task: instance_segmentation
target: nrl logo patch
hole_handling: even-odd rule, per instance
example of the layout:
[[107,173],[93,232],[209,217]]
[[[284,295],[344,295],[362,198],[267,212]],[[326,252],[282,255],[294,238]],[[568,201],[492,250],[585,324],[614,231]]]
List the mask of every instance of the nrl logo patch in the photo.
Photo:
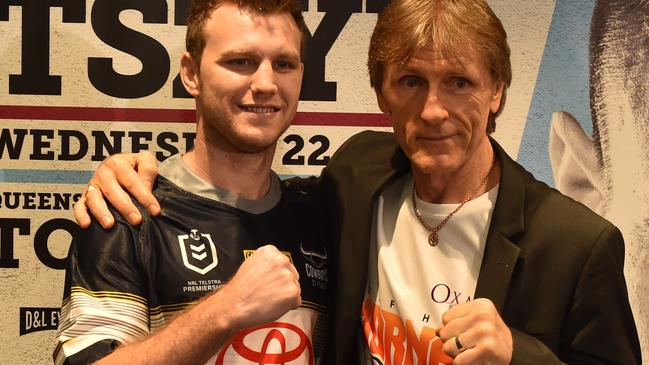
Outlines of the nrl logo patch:
[[205,234],[199,233],[197,229],[191,229],[190,235],[179,235],[178,240],[184,265],[191,270],[203,275],[210,271],[212,269],[217,266],[218,260],[215,245],[212,240],[210,234]]

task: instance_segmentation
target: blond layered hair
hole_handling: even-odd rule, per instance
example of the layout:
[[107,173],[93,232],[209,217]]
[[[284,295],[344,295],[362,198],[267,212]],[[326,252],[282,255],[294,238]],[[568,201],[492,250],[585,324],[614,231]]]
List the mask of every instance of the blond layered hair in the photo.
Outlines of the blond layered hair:
[[204,32],[205,24],[210,17],[213,10],[220,5],[226,3],[235,5],[242,10],[251,14],[260,15],[272,15],[286,13],[291,15],[301,33],[301,44],[300,51],[302,59],[304,58],[307,28],[303,19],[301,3],[297,0],[192,0],[187,19],[186,48],[194,60],[200,63],[201,56],[206,44],[206,40]]
[[487,134],[495,131],[495,120],[505,106],[506,89],[511,83],[511,72],[510,51],[507,41],[507,36],[501,22],[484,0],[391,0],[379,17],[371,38],[368,59],[368,64],[371,86],[376,89],[382,88],[384,70],[385,66],[392,63],[406,63],[417,51],[426,46],[431,45],[445,58],[464,58],[471,52],[478,52],[473,57],[478,60],[483,60],[490,71],[492,79],[498,84],[503,83],[503,93],[498,111],[490,114],[487,126]]

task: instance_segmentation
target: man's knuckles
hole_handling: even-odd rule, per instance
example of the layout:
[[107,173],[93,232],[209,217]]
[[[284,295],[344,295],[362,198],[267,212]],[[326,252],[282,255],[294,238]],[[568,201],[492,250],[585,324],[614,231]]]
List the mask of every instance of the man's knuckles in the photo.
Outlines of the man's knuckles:
[[495,332],[495,326],[494,326],[490,323],[481,323],[473,328],[473,332],[474,332],[476,337],[481,338],[486,338],[492,336]]

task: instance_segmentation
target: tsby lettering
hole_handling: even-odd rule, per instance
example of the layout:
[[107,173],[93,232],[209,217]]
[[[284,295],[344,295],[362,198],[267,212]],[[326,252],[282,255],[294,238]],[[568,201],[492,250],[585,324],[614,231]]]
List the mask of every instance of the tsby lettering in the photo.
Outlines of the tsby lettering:
[[[21,7],[21,24],[24,37],[21,41],[22,56],[21,73],[9,75],[9,93],[16,95],[61,95],[63,75],[53,75],[50,69],[50,57],[58,53],[51,50],[50,35],[52,26],[50,16],[51,8],[62,8],[62,23],[77,24],[82,29],[93,32],[104,44],[137,58],[143,67],[137,74],[124,75],[115,69],[113,59],[109,57],[87,57],[88,82],[97,90],[112,97],[130,99],[146,97],[159,91],[165,86],[171,71],[170,53],[159,40],[125,25],[120,18],[120,13],[129,10],[142,14],[142,23],[149,24],[184,26],[190,2],[186,0],[165,1],[153,0],[140,2],[128,1],[98,0],[91,2],[84,0],[69,0],[56,2],[45,1],[3,2],[0,6],[0,22],[9,20],[9,7]],[[327,101],[337,100],[336,82],[325,81],[325,70],[326,56],[353,13],[363,12],[363,3],[367,13],[378,13],[388,0],[330,0],[318,2],[317,9],[309,9],[309,1],[302,0],[305,10],[322,12],[326,13],[316,29],[307,34],[305,69],[300,100]],[[174,98],[189,98],[176,73],[171,93]],[[169,19],[168,8],[172,2],[174,8],[173,19]],[[86,9],[87,5],[91,7],[89,18]]]

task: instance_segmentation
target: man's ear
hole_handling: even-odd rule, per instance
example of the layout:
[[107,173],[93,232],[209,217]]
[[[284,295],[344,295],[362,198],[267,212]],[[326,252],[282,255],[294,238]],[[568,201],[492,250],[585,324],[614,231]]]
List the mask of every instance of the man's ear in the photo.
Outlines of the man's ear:
[[386,114],[390,114],[390,109],[386,100],[385,99],[381,86],[375,86],[374,89],[376,95],[377,101],[377,103],[381,111]]
[[502,111],[503,102],[504,88],[505,90],[504,82],[499,82],[494,91],[492,95],[490,107],[491,112],[497,115]]
[[199,81],[199,71],[200,73],[199,65],[187,51],[181,56],[180,72],[180,76],[183,84],[188,93],[194,97],[198,97],[200,88]]

